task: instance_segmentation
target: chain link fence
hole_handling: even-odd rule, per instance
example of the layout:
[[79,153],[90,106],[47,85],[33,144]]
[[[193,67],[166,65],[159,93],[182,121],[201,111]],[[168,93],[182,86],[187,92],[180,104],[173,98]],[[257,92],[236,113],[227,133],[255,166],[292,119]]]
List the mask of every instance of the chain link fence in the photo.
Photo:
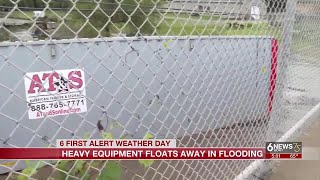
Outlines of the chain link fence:
[[[320,101],[320,89],[319,34],[320,2],[312,0],[236,0],[232,1],[196,0],[121,0],[1,0],[0,8],[0,147],[54,147],[57,138],[176,138],[179,147],[263,147],[266,141],[289,140],[295,137],[312,122],[310,118],[300,123],[310,111],[314,112]],[[182,161],[170,160],[150,162],[132,161],[0,161],[0,179],[198,179],[229,179],[240,178],[261,179],[271,174],[275,164],[268,161],[202,161],[198,160]]]

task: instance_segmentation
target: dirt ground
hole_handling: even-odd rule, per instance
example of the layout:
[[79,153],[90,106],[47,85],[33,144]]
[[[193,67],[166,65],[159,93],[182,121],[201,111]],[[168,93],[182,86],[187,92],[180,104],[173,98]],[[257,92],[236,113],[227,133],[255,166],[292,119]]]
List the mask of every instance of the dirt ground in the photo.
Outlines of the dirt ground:
[[[275,171],[270,178],[270,180],[320,180],[320,160],[295,160],[293,161],[281,161],[279,165],[280,165]],[[305,131],[306,133],[301,136],[299,140],[303,142],[303,147],[314,147],[319,148],[320,146],[320,118],[319,121],[314,124],[309,130]],[[320,154],[320,148],[319,150],[318,154],[319,152]]]

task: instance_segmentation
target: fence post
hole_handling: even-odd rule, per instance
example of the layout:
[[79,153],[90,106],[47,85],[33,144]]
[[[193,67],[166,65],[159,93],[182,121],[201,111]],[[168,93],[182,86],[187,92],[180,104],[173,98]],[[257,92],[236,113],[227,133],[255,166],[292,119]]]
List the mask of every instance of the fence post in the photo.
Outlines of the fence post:
[[279,122],[281,122],[282,116],[279,115],[283,112],[284,108],[283,104],[284,100],[283,95],[284,88],[286,88],[288,63],[289,63],[291,56],[290,48],[292,43],[292,39],[295,19],[295,15],[297,0],[287,0],[286,10],[283,18],[283,30],[281,33],[281,39],[279,39],[279,46],[277,66],[277,70],[276,89],[274,96],[275,101],[273,101],[273,105],[274,109],[271,113],[271,115],[269,123],[269,127],[267,133],[266,140],[275,141],[281,136],[276,135],[274,130],[275,126],[279,126]]
[[[280,125],[276,122],[281,122],[284,116],[281,116],[281,112],[283,112],[283,103],[282,105],[283,99],[282,94],[285,87],[286,77],[286,72],[290,58],[291,53],[290,52],[290,46],[292,42],[293,31],[294,27],[296,7],[297,1],[295,0],[287,0],[286,10],[283,16],[283,23],[281,23],[283,27],[283,31],[281,33],[281,39],[279,39],[279,49],[277,65],[277,74],[276,91],[274,95],[275,97],[273,103],[273,110],[270,117],[269,126],[266,133],[266,141],[270,140],[271,141],[276,141],[280,138],[282,134],[275,134],[275,126]],[[271,171],[272,165],[269,161],[261,160],[255,160],[243,171],[235,178],[236,180],[247,179],[258,179],[255,177],[263,178],[262,175],[268,175]]]

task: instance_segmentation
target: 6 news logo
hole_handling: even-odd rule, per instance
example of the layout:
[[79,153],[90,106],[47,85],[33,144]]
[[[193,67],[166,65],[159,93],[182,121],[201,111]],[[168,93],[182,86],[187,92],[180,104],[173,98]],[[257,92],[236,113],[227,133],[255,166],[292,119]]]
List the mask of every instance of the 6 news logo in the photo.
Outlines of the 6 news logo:
[[302,142],[267,142],[266,145],[266,152],[269,153],[302,153]]

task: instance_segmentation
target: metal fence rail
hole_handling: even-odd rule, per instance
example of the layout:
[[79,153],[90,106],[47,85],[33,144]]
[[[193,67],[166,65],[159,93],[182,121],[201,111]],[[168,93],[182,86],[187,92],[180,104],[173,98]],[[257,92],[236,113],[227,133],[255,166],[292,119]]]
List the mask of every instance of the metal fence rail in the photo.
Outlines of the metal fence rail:
[[[255,147],[264,146],[265,141],[289,140],[296,136],[315,119],[320,101],[319,22],[320,2],[308,0],[276,0],[200,1],[138,1],[134,0],[114,1],[108,0],[92,1],[54,1],[30,0],[20,1],[4,0],[0,6],[0,147],[42,147],[55,146],[56,139],[73,138],[143,138],[147,135],[153,138],[176,138],[179,147]],[[156,161],[147,165],[138,161],[8,161],[0,160],[0,179],[107,179],[224,179],[263,178],[272,172],[273,164],[269,162],[231,161]],[[109,178],[111,168],[115,175]]]

